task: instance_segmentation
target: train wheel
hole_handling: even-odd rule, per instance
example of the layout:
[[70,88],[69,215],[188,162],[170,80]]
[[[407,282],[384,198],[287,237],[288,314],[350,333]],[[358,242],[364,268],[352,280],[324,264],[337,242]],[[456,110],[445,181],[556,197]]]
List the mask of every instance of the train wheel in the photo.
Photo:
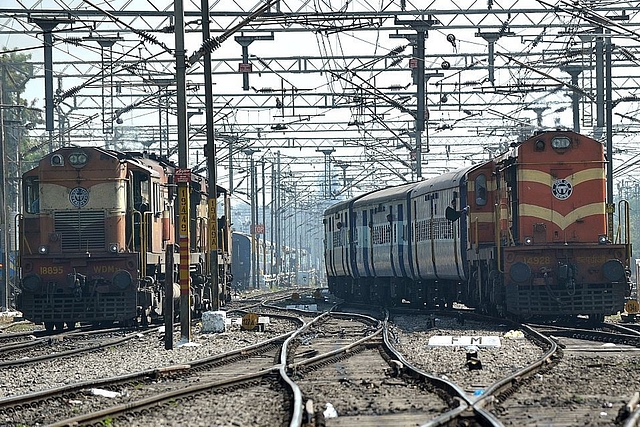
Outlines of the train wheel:
[[62,331],[64,328],[64,322],[55,322],[55,329],[59,331]]
[[68,321],[70,322],[66,322],[67,328],[69,330],[74,330],[76,327],[76,321]]
[[52,322],[44,322],[44,326],[46,331],[50,332],[54,330],[54,323]]

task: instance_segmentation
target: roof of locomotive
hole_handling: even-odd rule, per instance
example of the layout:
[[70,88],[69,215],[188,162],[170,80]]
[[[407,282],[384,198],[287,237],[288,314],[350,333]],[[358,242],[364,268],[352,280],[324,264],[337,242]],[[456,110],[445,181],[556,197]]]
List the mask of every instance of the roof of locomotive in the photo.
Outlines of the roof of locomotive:
[[553,134],[553,136],[566,135],[571,137],[572,139],[577,138],[584,142],[589,141],[592,143],[602,145],[602,143],[592,138],[575,132],[569,129],[545,129],[536,131],[535,133],[525,140],[519,142],[511,143],[510,148],[506,151],[498,155],[494,160],[497,165],[518,157],[520,148],[524,146],[536,144],[537,141],[543,137]]
[[[146,170],[151,174],[159,177],[160,171],[169,169],[168,173],[173,173],[177,166],[174,162],[164,156],[159,156],[155,153],[131,151],[123,152],[113,150],[109,150],[98,147],[75,146],[62,147],[42,157],[39,162],[38,166],[24,173],[28,174],[44,164],[49,163],[52,155],[67,153],[82,150],[90,155],[93,151],[101,156],[106,156],[118,161],[132,164],[139,168]],[[192,173],[192,181],[203,183],[208,182],[207,178],[199,174]],[[218,196],[227,193],[227,189],[217,185],[217,192]]]

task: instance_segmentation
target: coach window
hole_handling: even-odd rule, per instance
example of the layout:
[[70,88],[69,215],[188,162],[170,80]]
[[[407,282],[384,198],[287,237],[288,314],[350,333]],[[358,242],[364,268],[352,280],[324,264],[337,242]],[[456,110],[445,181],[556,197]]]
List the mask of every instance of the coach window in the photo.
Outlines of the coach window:
[[24,184],[23,195],[24,201],[25,211],[30,214],[34,214],[39,213],[39,181],[37,177],[30,177],[25,179]]
[[475,178],[475,198],[477,206],[482,206],[486,205],[487,201],[487,182],[486,177],[483,173]]

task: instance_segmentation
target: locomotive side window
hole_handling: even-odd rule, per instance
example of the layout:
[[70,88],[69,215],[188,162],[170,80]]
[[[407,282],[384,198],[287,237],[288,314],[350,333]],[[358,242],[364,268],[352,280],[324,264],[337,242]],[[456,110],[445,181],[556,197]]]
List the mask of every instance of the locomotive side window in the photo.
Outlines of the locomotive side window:
[[475,179],[475,200],[477,206],[485,206],[487,202],[487,180],[485,174],[480,174]]
[[39,213],[39,181],[37,177],[29,177],[24,181],[23,197],[24,201],[25,211],[30,214],[34,214]]
[[153,186],[153,204],[152,206],[155,213],[161,212],[161,208],[162,204],[160,202],[160,184],[154,181]]
[[142,173],[138,172],[134,172],[133,177],[134,208],[140,212],[144,212],[149,210],[150,195],[150,184],[149,175]]

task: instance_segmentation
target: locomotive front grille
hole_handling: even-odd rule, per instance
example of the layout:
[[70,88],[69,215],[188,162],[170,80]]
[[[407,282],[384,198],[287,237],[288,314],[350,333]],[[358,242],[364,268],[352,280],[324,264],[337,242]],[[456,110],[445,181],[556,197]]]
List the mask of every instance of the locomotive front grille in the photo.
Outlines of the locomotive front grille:
[[570,293],[564,286],[552,286],[548,287],[527,285],[513,286],[507,286],[506,295],[507,311],[519,315],[571,315],[601,313],[607,315],[615,314],[623,309],[625,298],[625,285],[620,283],[590,284],[577,285]]
[[24,293],[20,295],[20,305],[25,317],[35,322],[55,322],[68,321],[89,322],[112,321],[123,321],[135,319],[137,312],[136,291],[126,291],[103,294],[97,292],[92,296],[78,299],[68,294],[40,294]]
[[79,252],[95,250],[105,250],[106,246],[105,235],[105,215],[104,211],[89,211],[77,210],[75,211],[55,212],[54,218],[55,224],[55,232],[60,236],[61,242],[61,248],[63,252]]

